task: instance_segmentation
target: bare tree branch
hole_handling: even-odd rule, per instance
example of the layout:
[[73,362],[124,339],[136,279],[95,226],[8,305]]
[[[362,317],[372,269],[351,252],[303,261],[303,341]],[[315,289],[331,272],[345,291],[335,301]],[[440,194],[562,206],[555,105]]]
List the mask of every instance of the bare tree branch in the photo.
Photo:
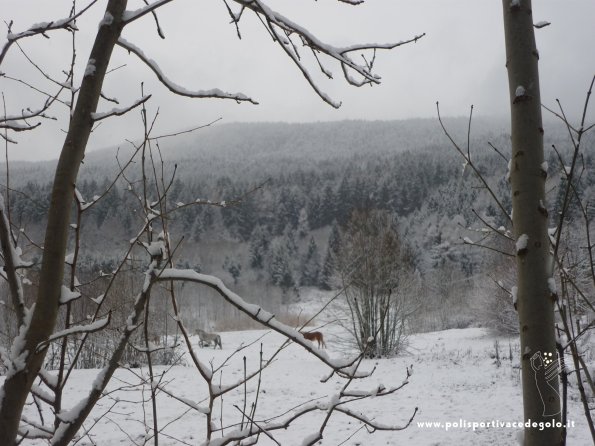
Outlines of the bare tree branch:
[[92,0],[88,5],[76,14],[64,19],[41,23],[33,25],[25,31],[16,34],[12,33],[9,24],[9,31],[6,42],[0,51],[0,65],[3,63],[4,58],[10,47],[20,39],[41,34],[44,35],[48,31],[63,29],[75,29],[74,22],[99,0]]
[[151,95],[147,95],[135,101],[132,105],[125,107],[118,108],[114,108],[107,112],[96,112],[91,114],[91,118],[96,122],[113,116],[121,116],[127,113],[145,102],[151,98]]
[[178,95],[194,98],[209,98],[232,99],[241,102],[250,102],[254,104],[259,104],[255,101],[242,93],[228,93],[216,88],[208,90],[203,90],[191,91],[181,86],[176,84],[165,77],[160,68],[153,60],[147,57],[141,49],[120,36],[117,44],[128,51],[133,53],[153,71],[161,83],[165,86],[172,92]]

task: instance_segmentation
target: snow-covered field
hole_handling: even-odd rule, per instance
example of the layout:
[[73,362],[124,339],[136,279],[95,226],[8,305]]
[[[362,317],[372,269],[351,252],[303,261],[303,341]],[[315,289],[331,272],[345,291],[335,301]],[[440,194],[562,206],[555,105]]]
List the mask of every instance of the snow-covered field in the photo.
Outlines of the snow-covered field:
[[[408,354],[397,358],[363,362],[363,369],[378,367],[370,379],[352,384],[354,389],[371,389],[381,383],[388,387],[397,385],[403,381],[408,365],[414,371],[406,387],[389,396],[372,398],[349,404],[351,408],[361,411],[374,420],[389,425],[404,425],[418,406],[419,410],[408,429],[396,432],[377,432],[370,434],[356,421],[338,413],[332,415],[321,445],[516,445],[519,429],[494,427],[471,428],[472,422],[514,422],[522,420],[521,393],[518,370],[512,366],[518,362],[518,344],[513,340],[499,338],[500,356],[508,356],[510,343],[514,360],[503,359],[499,368],[494,362],[494,339],[482,329],[471,328],[412,335]],[[317,399],[328,400],[344,384],[344,380],[334,377],[324,384],[319,381],[329,373],[328,368],[305,350],[294,344],[282,351],[273,364],[263,372],[255,418],[260,420],[287,413],[297,406]],[[89,433],[77,444],[120,445],[144,444],[146,426],[152,425],[151,405],[149,401],[150,386],[137,386],[148,373],[147,368],[119,370],[108,388],[109,392],[101,401],[86,424]],[[243,376],[243,356],[250,371],[258,366],[261,342],[265,360],[283,341],[279,334],[263,331],[222,332],[223,350],[195,347],[202,362],[219,364],[241,345],[263,338],[234,357],[223,369],[221,384],[236,382]],[[204,438],[206,416],[175,399],[160,392],[157,405],[161,445],[201,444]],[[162,384],[173,394],[205,406],[206,386],[194,367],[178,365],[171,367],[160,366],[156,368]],[[276,431],[271,434],[280,445],[300,445],[303,438],[317,431],[324,417],[325,412],[314,412],[286,430]],[[568,445],[591,445],[590,436],[582,415],[575,389],[571,389],[569,420],[575,420],[575,427],[568,430]],[[75,372],[66,391],[68,407],[84,397],[98,370],[80,370]],[[223,397],[223,425],[229,425],[239,419],[244,399],[244,386]],[[338,346],[338,333],[330,327],[325,327],[329,356],[343,356]],[[256,398],[258,381],[254,380],[247,385],[247,411]],[[464,427],[426,427],[425,422],[458,423],[462,421],[468,424]],[[221,407],[217,405],[214,410],[217,427],[221,425]],[[261,444],[275,444],[272,440],[261,436]],[[30,406],[26,409],[32,418],[36,408]]]

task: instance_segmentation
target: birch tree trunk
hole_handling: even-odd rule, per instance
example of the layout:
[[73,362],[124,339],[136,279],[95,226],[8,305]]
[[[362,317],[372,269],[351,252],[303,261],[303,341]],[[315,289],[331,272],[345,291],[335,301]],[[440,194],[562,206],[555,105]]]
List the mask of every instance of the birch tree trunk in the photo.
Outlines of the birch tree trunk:
[[15,445],[22,410],[32,385],[43,363],[48,346],[40,348],[53,331],[57,318],[64,273],[64,266],[74,189],[78,172],[93,125],[91,114],[96,111],[104,78],[113,49],[122,29],[122,14],[126,7],[127,0],[110,0],[106,9],[106,14],[110,14],[113,19],[100,26],[89,59],[67,135],[61,153],[54,180],[48,216],[38,294],[36,302],[19,333],[20,342],[15,342],[11,356],[12,363],[0,395],[0,445]]
[[550,423],[550,428],[525,427],[524,446],[560,445],[561,440],[561,429],[555,425],[560,422],[560,406],[557,359],[554,326],[554,308],[556,295],[548,280],[552,274],[550,248],[547,230],[548,215],[545,205],[545,182],[548,168],[544,164],[543,135],[538,67],[538,54],[535,41],[530,0],[503,0],[504,25],[511,111],[511,125],[512,155],[510,167],[514,234],[517,241],[517,277],[518,295],[517,306],[519,317],[522,358],[522,377],[524,421]]

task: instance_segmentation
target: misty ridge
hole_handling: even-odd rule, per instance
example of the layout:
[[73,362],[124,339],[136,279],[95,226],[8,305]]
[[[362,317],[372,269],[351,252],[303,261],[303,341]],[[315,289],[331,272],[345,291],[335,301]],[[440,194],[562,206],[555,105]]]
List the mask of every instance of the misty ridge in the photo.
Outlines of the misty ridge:
[[[174,208],[199,200],[239,202],[225,207],[202,205],[189,207],[168,218],[170,236],[184,267],[219,276],[247,296],[258,295],[268,307],[301,300],[300,288],[333,289],[339,286],[333,261],[333,239],[349,222],[355,210],[378,210],[390,214],[397,223],[400,236],[409,253],[407,260],[424,289],[418,297],[428,311],[420,313],[417,327],[425,330],[478,325],[496,326],[500,330],[515,332],[514,314],[509,305],[493,313],[508,313],[506,324],[493,320],[494,315],[477,312],[492,291],[486,273],[502,267],[502,259],[468,243],[488,221],[496,229],[507,221],[473,173],[462,162],[435,119],[414,119],[403,121],[349,121],[299,124],[266,123],[214,125],[193,133],[158,141],[168,188],[167,207]],[[127,184],[122,179],[90,210],[81,229],[81,265],[91,273],[112,271],[145,218]],[[35,240],[41,241],[55,162],[15,162],[10,169],[12,219]],[[471,126],[471,157],[507,209],[511,207],[506,161],[489,146],[488,142],[507,154],[510,142],[503,121],[475,118]],[[128,143],[119,147],[87,153],[76,186],[87,201],[107,190],[122,163],[131,154]],[[555,173],[560,161],[550,149],[548,160],[552,168],[547,191],[553,214],[560,211],[563,177]],[[568,152],[565,127],[553,124],[546,128],[546,147],[555,144],[563,154]],[[468,118],[449,118],[444,121],[455,140],[467,147]],[[590,195],[595,181],[591,169],[587,168],[582,195]],[[128,182],[140,181],[140,171],[133,162],[125,172]],[[590,167],[593,161],[589,155],[584,162]],[[203,311],[201,319],[207,321],[209,313]]]

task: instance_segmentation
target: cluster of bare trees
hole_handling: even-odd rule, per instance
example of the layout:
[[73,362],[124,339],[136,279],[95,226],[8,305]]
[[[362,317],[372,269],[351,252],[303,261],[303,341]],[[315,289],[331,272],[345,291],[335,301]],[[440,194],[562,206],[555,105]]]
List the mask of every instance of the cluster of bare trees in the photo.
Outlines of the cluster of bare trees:
[[[189,204],[169,202],[167,195],[174,179],[165,177],[157,136],[152,131],[157,116],[151,117],[145,106],[152,96],[143,92],[131,105],[100,111],[111,98],[103,89],[113,50],[120,47],[139,58],[172,93],[194,98],[215,98],[257,103],[243,93],[228,93],[217,88],[190,91],[170,81],[158,65],[141,48],[124,37],[123,32],[128,25],[153,16],[159,35],[163,36],[157,15],[159,8],[173,0],[156,0],[137,10],[127,10],[127,0],[108,0],[80,80],[76,75],[79,62],[76,51],[77,20],[99,2],[92,0],[80,9],[75,1],[69,17],[34,25],[22,31],[13,30],[10,22],[6,41],[0,52],[0,66],[7,74],[11,68],[2,66],[6,55],[24,39],[50,37],[54,31],[67,31],[72,35],[72,59],[63,79],[55,79],[45,72],[44,76],[56,90],[30,85],[44,99],[38,109],[22,104],[20,112],[11,115],[6,112],[0,117],[0,129],[7,148],[15,142],[14,133],[33,130],[51,117],[49,112],[58,105],[70,108],[70,116],[53,183],[44,243],[35,243],[11,221],[10,196],[0,202],[0,235],[3,263],[2,276],[7,281],[17,332],[9,349],[1,351],[6,371],[0,394],[0,444],[10,445],[34,438],[46,439],[55,445],[65,445],[75,438],[88,432],[84,424],[117,368],[124,365],[125,352],[130,349],[137,332],[142,332],[142,346],[133,345],[147,360],[153,418],[149,439],[158,445],[160,429],[155,394],[162,392],[176,398],[154,375],[153,358],[161,347],[154,344],[149,307],[155,289],[162,285],[169,296],[171,317],[191,357],[191,361],[208,389],[207,406],[184,402],[206,418],[204,436],[208,444],[220,432],[217,444],[227,444],[249,439],[251,445],[264,435],[273,438],[275,429],[284,429],[298,418],[313,411],[321,411],[325,414],[316,435],[310,435],[304,444],[315,444],[321,437],[333,413],[341,413],[368,425],[371,430],[403,428],[376,423],[345,407],[345,403],[369,397],[393,394],[400,386],[389,388],[382,386],[368,393],[349,391],[352,380],[369,375],[357,370],[363,356],[346,361],[335,361],[311,346],[298,331],[277,321],[274,315],[245,301],[226,287],[219,279],[188,270],[175,270],[173,258],[183,238],[170,234],[167,221],[186,207],[203,205],[230,206],[232,202],[214,202],[199,199]],[[273,422],[254,420],[255,401],[252,412],[244,411],[241,423],[223,436],[212,420],[214,401],[260,375],[276,356],[261,361],[259,368],[233,384],[220,386],[217,368],[213,369],[203,362],[193,350],[176,298],[176,282],[193,282],[213,289],[230,304],[260,323],[284,335],[288,342],[298,343],[329,366],[330,376],[336,375],[346,380],[342,390],[329,404],[308,404]],[[308,63],[301,51],[311,52],[315,64],[328,78],[332,76],[326,64],[337,62],[348,84],[359,86],[379,83],[379,77],[372,71],[374,56],[360,62],[354,57],[364,51],[395,48],[406,43],[338,47],[324,43],[306,29],[258,0],[223,2],[239,34],[242,16],[251,13],[256,15],[272,38],[298,68],[317,94],[334,108],[340,106],[317,86],[307,68]],[[81,229],[85,222],[85,214],[113,187],[123,182],[138,203],[144,221],[114,271],[102,273],[81,284],[78,269]],[[139,143],[133,143],[133,156],[118,160],[120,168],[108,189],[94,198],[84,197],[76,188],[78,172],[92,131],[100,122],[129,112],[140,109],[144,132]],[[111,351],[103,351],[105,365],[89,388],[88,395],[70,409],[63,403],[68,381],[79,358],[96,334],[111,329],[115,336]],[[119,278],[138,269],[130,265],[133,257],[143,259],[140,276],[126,297],[127,318],[115,322],[110,308]],[[26,300],[23,289],[24,271],[38,266],[26,260],[22,247],[37,251],[41,258],[34,296]],[[22,416],[24,405],[32,400],[39,409],[37,420]],[[83,300],[93,300],[92,311],[81,319],[77,307]],[[140,169],[140,181],[133,180],[129,173],[132,167]],[[85,287],[92,283],[102,290],[93,294]],[[48,405],[53,416],[49,421],[43,415]],[[58,356],[47,361],[50,350]],[[341,0],[354,6],[362,2]],[[11,186],[7,165],[7,190]]]
[[364,210],[354,212],[346,227],[341,231],[339,245],[334,260],[335,266],[347,304],[339,321],[350,335],[352,344],[369,357],[384,357],[397,355],[405,349],[407,335],[410,330],[408,323],[418,306],[416,299],[420,286],[416,279],[414,269],[408,248],[399,235],[396,221],[389,213],[377,210]]

